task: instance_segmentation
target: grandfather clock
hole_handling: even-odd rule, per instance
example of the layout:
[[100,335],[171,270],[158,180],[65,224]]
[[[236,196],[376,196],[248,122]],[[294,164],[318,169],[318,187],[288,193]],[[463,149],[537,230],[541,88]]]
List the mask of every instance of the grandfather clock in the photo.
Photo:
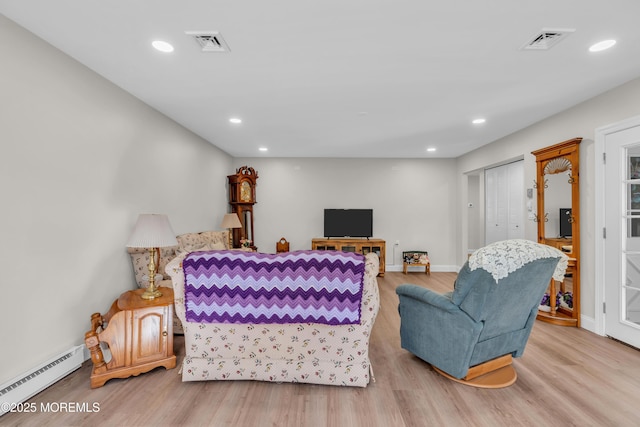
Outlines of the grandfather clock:
[[253,223],[253,206],[256,202],[256,194],[255,189],[258,176],[257,172],[253,168],[246,166],[242,166],[236,170],[236,174],[228,176],[229,188],[229,202],[231,206],[232,212],[237,213],[242,225],[242,228],[233,229],[233,247],[240,247],[240,239],[247,239],[252,241],[251,247],[255,249],[255,244]]

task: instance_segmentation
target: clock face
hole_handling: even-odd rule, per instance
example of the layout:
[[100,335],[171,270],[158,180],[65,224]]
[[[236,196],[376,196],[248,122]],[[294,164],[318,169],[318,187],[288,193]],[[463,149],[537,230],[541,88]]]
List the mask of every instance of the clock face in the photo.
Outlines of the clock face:
[[250,183],[248,181],[244,181],[241,183],[240,190],[240,200],[244,202],[251,202],[252,200],[252,191]]

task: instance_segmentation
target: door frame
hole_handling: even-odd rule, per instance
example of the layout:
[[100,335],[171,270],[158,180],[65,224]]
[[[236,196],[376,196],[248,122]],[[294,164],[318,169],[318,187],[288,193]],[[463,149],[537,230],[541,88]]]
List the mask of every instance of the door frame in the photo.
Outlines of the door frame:
[[605,239],[604,235],[605,219],[605,147],[605,140],[608,135],[634,127],[640,126],[640,116],[636,116],[608,125],[596,128],[594,149],[595,157],[595,268],[595,280],[594,299],[595,307],[594,311],[595,315],[595,332],[599,335],[605,335],[605,318],[604,313],[605,293],[604,276],[605,278],[605,260],[604,253]]

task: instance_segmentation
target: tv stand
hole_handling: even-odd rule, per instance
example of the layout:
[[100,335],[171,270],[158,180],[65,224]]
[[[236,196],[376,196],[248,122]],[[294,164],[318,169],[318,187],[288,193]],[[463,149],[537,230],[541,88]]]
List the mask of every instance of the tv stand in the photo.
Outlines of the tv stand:
[[342,237],[325,237],[326,240],[332,240],[333,238],[333,241],[340,240],[346,240],[344,239],[353,240],[365,240],[365,238],[368,242],[370,239],[370,237],[362,238],[353,238],[350,236],[346,236]]
[[355,252],[365,255],[370,252],[373,252],[377,254],[379,258],[379,275],[384,277],[385,271],[385,265],[386,243],[383,239],[364,238],[312,238],[312,250],[334,250],[348,252]]

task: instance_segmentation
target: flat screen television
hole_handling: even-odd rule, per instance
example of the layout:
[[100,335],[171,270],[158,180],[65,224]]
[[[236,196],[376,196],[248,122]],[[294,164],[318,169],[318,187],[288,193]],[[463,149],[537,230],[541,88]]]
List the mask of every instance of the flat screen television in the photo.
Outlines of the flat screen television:
[[373,219],[373,209],[324,209],[324,236],[328,238],[333,237],[343,237],[366,238],[372,237]]
[[559,231],[560,237],[572,237],[572,231],[571,214],[572,212],[570,208],[559,208]]

